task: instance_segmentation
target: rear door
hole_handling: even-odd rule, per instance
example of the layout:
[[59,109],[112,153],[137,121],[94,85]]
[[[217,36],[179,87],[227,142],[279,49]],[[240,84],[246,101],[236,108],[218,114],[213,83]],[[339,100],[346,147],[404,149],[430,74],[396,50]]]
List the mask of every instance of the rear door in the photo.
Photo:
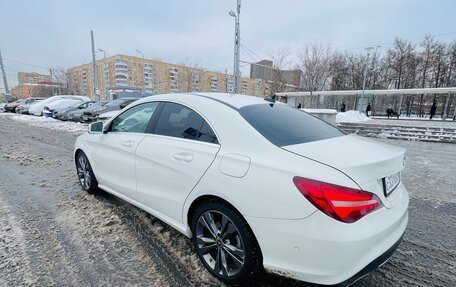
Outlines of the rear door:
[[144,205],[179,222],[182,222],[182,207],[186,198],[211,164],[220,148],[215,132],[205,119],[191,108],[180,104],[167,102],[162,104],[162,110],[156,122],[150,124],[149,132],[137,147],[136,154],[136,168],[138,196]]
[[137,201],[136,184],[134,163],[135,161],[135,151],[141,141],[144,137],[146,128],[150,120],[159,104],[158,102],[152,102],[135,106],[125,111],[119,115],[112,121],[107,133],[100,136],[94,153],[96,175],[100,185],[108,187],[116,192],[133,200]]

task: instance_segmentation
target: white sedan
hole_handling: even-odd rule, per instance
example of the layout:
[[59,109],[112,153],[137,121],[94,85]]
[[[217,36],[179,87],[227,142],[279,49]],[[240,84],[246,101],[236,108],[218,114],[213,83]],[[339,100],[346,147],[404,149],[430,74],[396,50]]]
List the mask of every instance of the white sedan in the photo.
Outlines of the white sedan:
[[212,275],[227,283],[241,283],[254,279],[262,270],[313,283],[348,285],[384,263],[398,247],[408,222],[408,194],[401,181],[400,173],[404,166],[405,150],[354,135],[347,135],[338,129],[304,112],[276,102],[271,98],[266,99],[241,95],[196,93],[156,95],[139,100],[126,107],[123,112],[104,123],[98,122],[89,126],[89,133],[81,135],[76,141],[74,154],[79,181],[84,190],[93,193],[99,188],[127,201],[157,217],[192,239],[199,258]]

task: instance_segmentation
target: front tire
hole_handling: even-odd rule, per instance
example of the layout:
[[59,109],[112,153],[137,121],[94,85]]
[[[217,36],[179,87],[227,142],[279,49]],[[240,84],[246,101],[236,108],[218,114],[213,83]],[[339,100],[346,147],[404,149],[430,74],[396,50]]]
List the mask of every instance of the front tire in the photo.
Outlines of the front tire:
[[79,182],[82,188],[90,194],[95,194],[98,190],[98,183],[96,179],[88,159],[84,152],[81,151],[77,154],[76,159],[76,165]]
[[253,233],[245,220],[240,213],[227,203],[215,201],[211,201],[201,205],[195,210],[192,222],[193,244],[199,257],[203,264],[210,273],[219,280],[228,284],[240,284],[248,282],[255,278],[262,270],[262,258],[259,246]]

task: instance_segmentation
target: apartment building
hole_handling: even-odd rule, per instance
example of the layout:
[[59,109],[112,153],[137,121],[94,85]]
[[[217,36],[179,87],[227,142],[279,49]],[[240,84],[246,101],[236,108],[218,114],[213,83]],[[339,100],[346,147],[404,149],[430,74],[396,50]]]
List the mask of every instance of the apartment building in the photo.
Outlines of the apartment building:
[[298,91],[301,83],[302,71],[298,69],[292,70],[278,70],[274,70],[273,65],[273,61],[267,60],[262,60],[256,63],[252,63],[250,66],[250,79],[262,80],[265,85],[275,84],[274,83],[279,80],[276,78],[280,77],[285,86],[286,91]]
[[29,83],[24,83],[16,86],[11,89],[11,94],[14,98],[19,99],[34,97],[48,97],[54,95],[55,92],[59,91],[59,85],[46,83],[45,84]]
[[[110,87],[127,86],[141,88],[142,92],[155,94],[160,93],[183,92],[190,92],[194,91],[203,92],[230,92],[234,90],[232,76],[220,72],[210,71],[200,68],[191,67],[179,64],[168,63],[155,59],[144,59],[139,57],[124,55],[115,55],[96,62],[97,70],[97,88],[99,91],[102,99],[108,98]],[[93,84],[93,73],[92,63],[81,65],[67,70],[67,79],[69,87],[75,94],[87,95],[94,99]],[[258,85],[258,81],[249,78],[241,77],[239,91],[244,94],[259,96],[264,96],[264,89]]]
[[39,84],[44,82],[49,83],[51,82],[51,78],[50,75],[42,74],[34,72],[18,72],[17,75],[19,84]]

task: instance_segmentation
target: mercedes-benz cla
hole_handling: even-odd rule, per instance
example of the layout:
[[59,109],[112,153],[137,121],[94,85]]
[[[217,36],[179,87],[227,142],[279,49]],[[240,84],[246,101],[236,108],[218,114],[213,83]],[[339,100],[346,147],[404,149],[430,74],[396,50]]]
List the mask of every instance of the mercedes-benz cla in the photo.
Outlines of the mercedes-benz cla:
[[269,99],[241,95],[196,93],[157,95],[139,100],[126,107],[122,113],[104,123],[98,122],[91,125],[88,133],[77,138],[74,154],[78,177],[82,188],[90,193],[102,189],[142,209],[165,222],[192,239],[199,258],[212,275],[226,283],[242,283],[252,279],[263,270],[300,280],[316,283],[348,285],[384,263],[399,245],[408,221],[408,194],[401,181],[401,171],[404,167],[405,151],[400,148],[354,135],[347,135],[335,127],[302,111]]

